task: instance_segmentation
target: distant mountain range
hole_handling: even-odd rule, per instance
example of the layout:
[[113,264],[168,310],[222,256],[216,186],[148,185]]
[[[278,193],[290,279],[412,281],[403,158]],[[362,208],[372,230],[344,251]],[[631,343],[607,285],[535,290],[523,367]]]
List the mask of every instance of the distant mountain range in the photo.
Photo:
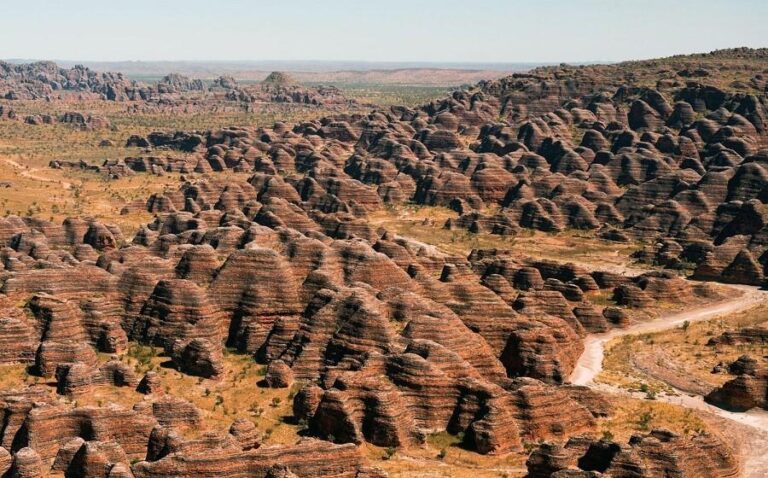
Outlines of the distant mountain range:
[[[262,81],[271,71],[288,71],[300,82],[309,83],[418,85],[433,86],[455,86],[463,84],[473,84],[481,80],[498,78],[513,72],[526,71],[549,63],[448,63],[426,62],[373,62],[351,61],[124,61],[114,62],[55,60],[60,67],[70,68],[76,65],[83,65],[97,71],[118,71],[132,79],[143,80],[156,80],[170,73],[179,73],[193,78],[210,79],[223,75],[228,75],[242,81]],[[29,63],[38,60],[22,59],[9,59],[9,63]]]

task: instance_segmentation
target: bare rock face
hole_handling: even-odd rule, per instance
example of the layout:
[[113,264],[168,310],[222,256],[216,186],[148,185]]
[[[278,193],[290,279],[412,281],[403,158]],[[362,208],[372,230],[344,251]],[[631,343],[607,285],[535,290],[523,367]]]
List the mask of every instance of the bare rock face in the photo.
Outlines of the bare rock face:
[[592,333],[599,333],[607,331],[610,327],[610,324],[604,313],[589,303],[587,302],[578,305],[574,307],[573,312],[580,324],[584,327],[585,331]]
[[627,446],[608,441],[595,441],[585,437],[574,437],[563,446],[546,442],[533,452],[527,460],[528,476],[545,478],[567,476],[657,476],[724,477],[738,476],[740,469],[733,451],[721,440],[711,435],[700,434],[689,437],[682,437],[668,431],[657,429],[646,435],[634,435]]
[[106,97],[112,99],[126,99],[126,92],[134,87],[133,83],[125,79],[121,73],[99,73],[79,65],[69,69],[60,68],[53,62],[37,62],[32,64],[16,65],[3,64],[2,86],[0,90],[3,95],[18,99],[29,99],[42,98],[60,90],[73,90],[95,95],[96,98]]
[[150,432],[157,422],[151,416],[114,405],[102,408],[92,407],[71,408],[52,406],[45,406],[32,409],[26,419],[27,440],[28,446],[36,451],[43,460],[54,459],[60,446],[77,437],[98,441],[113,441],[118,443],[127,455],[134,457],[141,456],[146,452],[146,445]]
[[198,246],[193,246],[185,251],[184,254],[176,267],[176,273],[180,278],[190,280],[201,286],[206,286],[211,283],[220,265],[215,252],[214,248],[209,245],[205,244]]
[[295,81],[288,73],[277,71],[272,71],[263,81],[263,83],[272,85],[281,86],[287,86],[295,83]]
[[612,324],[620,327],[628,325],[630,320],[627,313],[623,309],[616,307],[606,307],[603,311],[603,316]]
[[747,327],[735,330],[728,330],[719,336],[711,338],[708,342],[708,346],[726,345],[755,344],[763,344],[768,342],[768,327],[761,325],[753,327]]
[[711,392],[705,397],[706,401],[720,407],[734,411],[745,411],[755,408],[768,409],[768,402],[766,398],[768,394],[768,368],[765,363],[746,357],[742,357],[729,368],[739,375]]
[[287,466],[283,465],[275,465],[271,467],[267,473],[265,478],[298,478],[298,475],[294,474]]
[[105,442],[89,441],[82,444],[80,448],[75,454],[65,472],[65,477],[91,477],[110,476],[110,472],[116,465],[120,464],[124,467],[128,464],[128,460],[120,445],[114,442]]
[[27,321],[20,317],[8,317],[0,319],[0,344],[3,348],[0,354],[0,360],[3,363],[30,363],[34,361],[36,340],[33,325]]
[[12,466],[9,474],[14,478],[42,478],[45,474],[44,466],[40,456],[35,450],[29,447],[25,447],[15,453]]
[[114,359],[97,368],[93,368],[80,362],[69,364],[59,364],[56,370],[57,388],[57,393],[68,395],[76,395],[91,392],[93,387],[105,385],[120,387],[136,387],[138,381],[132,368],[116,359]]
[[358,469],[357,478],[388,478],[388,474],[382,469],[378,467],[367,466],[363,466]]
[[322,388],[313,384],[308,384],[301,388],[294,398],[293,405],[293,413],[296,418],[300,420],[308,420],[312,418],[316,412],[319,405],[322,400],[324,392]]
[[44,376],[52,376],[60,363],[71,363],[80,362],[90,365],[96,365],[96,355],[94,350],[87,342],[88,332],[83,323],[80,313],[72,302],[60,299],[47,294],[36,294],[30,302],[30,308],[38,319],[42,321],[45,327],[42,343],[38,349],[35,360],[35,367],[38,373]]
[[[548,413],[541,415],[530,411],[541,409],[540,397],[551,401],[553,391],[540,382],[532,381],[511,392],[483,381],[466,364],[461,366],[461,359],[435,343],[425,341],[415,343],[403,355],[396,355],[386,360],[382,357],[372,356],[359,371],[338,376],[332,388],[326,390],[310,421],[310,430],[322,436],[333,436],[335,440],[358,442],[365,440],[381,446],[402,446],[423,440],[424,431],[444,428],[454,432],[464,431],[466,444],[481,453],[501,453],[519,448],[520,428],[535,436],[568,433],[567,429],[555,427],[544,418]],[[592,426],[591,414],[564,396],[562,406],[572,411],[571,427],[583,429]],[[428,381],[436,383],[442,381],[440,394],[434,396],[416,393]],[[531,420],[521,423],[515,419],[514,409],[524,413]],[[304,393],[299,399],[304,403],[309,393]],[[367,423],[377,423],[376,427],[370,427]],[[446,377],[447,370],[456,370]],[[357,414],[355,410],[364,410],[362,415]]]
[[178,344],[174,344],[174,350],[173,359],[179,370],[186,374],[208,378],[217,378],[223,373],[222,356],[221,347],[213,344],[208,339],[194,339],[185,345]]
[[252,248],[233,253],[224,264],[218,273],[210,291],[220,308],[237,319],[230,326],[229,342],[247,351],[255,352],[264,346],[272,325],[280,319],[291,320],[300,313],[301,307],[298,301],[298,286],[290,268],[284,259],[272,250],[263,248]]
[[54,471],[62,472],[67,470],[70,466],[74,457],[80,450],[85,443],[84,439],[80,437],[75,437],[60,446],[51,469]]
[[172,427],[182,430],[199,427],[202,421],[202,413],[195,405],[181,398],[168,395],[164,395],[151,402],[143,402],[137,403],[134,407],[135,411],[141,413],[148,413],[155,418],[158,424],[168,427]]
[[29,413],[35,408],[43,406],[52,402],[52,398],[48,390],[39,386],[34,386],[18,390],[6,390],[0,394],[0,407],[4,417],[5,425],[0,436],[1,444],[6,450],[11,450],[25,444],[23,439],[27,429],[26,424]]
[[53,376],[57,368],[60,364],[70,364],[81,363],[93,366],[97,363],[97,358],[93,348],[88,345],[81,342],[67,341],[69,342],[54,342],[51,341],[42,343],[38,351],[35,363],[36,371],[43,376]]
[[570,373],[584,347],[573,329],[562,320],[555,317],[547,317],[531,323],[512,333],[500,358],[510,376],[528,376],[554,383],[562,383]]
[[570,455],[562,446],[551,443],[543,443],[535,450],[531,454],[526,462],[529,478],[549,478],[561,471],[568,469],[573,461]]
[[518,289],[523,291],[530,290],[539,290],[544,288],[544,282],[538,269],[534,267],[523,267],[518,270],[514,277],[513,285]]
[[109,471],[108,478],[134,478],[134,475],[131,470],[131,466],[127,464],[123,463],[117,463],[112,465]]
[[758,375],[764,367],[764,363],[762,363],[758,360],[748,355],[742,355],[735,361],[728,365],[727,369],[729,373],[736,375]]
[[614,291],[614,299],[617,304],[635,308],[646,308],[652,305],[653,301],[642,289],[637,286],[629,284],[625,284],[617,287]]
[[290,387],[293,382],[293,372],[287,364],[281,360],[275,360],[269,364],[264,380],[267,385],[272,388],[283,388]]
[[238,452],[240,449],[237,442],[229,435],[222,434],[218,432],[207,431],[203,433],[196,438],[190,439],[184,439],[179,431],[172,427],[157,426],[152,432],[149,442],[147,456],[148,461],[156,461],[172,454],[198,454],[205,451],[211,452],[218,451]]
[[[200,426],[202,419],[202,413],[195,405],[183,399],[169,396],[164,396],[151,403],[151,408],[152,414],[162,426],[174,427],[183,430]],[[142,408],[139,403],[136,407]]]
[[586,386],[581,386],[570,385],[562,387],[567,394],[574,400],[588,409],[595,418],[602,417],[609,417],[613,415],[614,405],[605,397],[600,393]]
[[116,238],[111,230],[102,224],[96,223],[91,223],[83,239],[84,244],[88,244],[98,251],[116,248],[118,242],[120,238]]
[[262,434],[253,422],[244,418],[238,418],[230,427],[229,432],[241,446],[244,452],[246,451],[258,448],[261,444]]
[[215,310],[200,287],[191,281],[183,280],[160,280],[142,309],[141,314],[137,323],[135,336],[145,341],[151,342],[171,350],[177,340],[182,341],[196,339],[210,339],[218,343],[222,325]]
[[192,447],[181,444],[181,450],[154,461],[145,461],[137,463],[133,468],[136,478],[162,477],[175,474],[192,478],[200,478],[225,472],[230,476],[242,477],[251,476],[266,476],[274,466],[280,466],[288,469],[297,476],[314,476],[348,478],[357,478],[359,471],[363,469],[363,459],[355,445],[337,445],[323,441],[306,439],[290,447],[281,446],[267,447],[246,451],[217,444],[206,445],[202,444]]
[[11,469],[13,461],[13,457],[8,450],[4,448],[0,448],[0,473],[4,475]]
[[162,381],[160,376],[155,372],[150,372],[146,373],[139,383],[137,387],[137,391],[143,394],[162,394],[164,391],[162,387]]

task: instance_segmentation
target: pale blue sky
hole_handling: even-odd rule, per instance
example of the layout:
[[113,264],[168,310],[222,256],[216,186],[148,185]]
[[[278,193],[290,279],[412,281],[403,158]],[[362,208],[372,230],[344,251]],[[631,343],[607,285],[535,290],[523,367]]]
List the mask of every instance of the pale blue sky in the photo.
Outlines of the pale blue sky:
[[291,0],[285,1],[235,0],[0,0],[0,58],[22,58],[79,60],[333,60],[474,62],[545,62],[638,59],[736,46],[768,46],[768,0],[376,0]]

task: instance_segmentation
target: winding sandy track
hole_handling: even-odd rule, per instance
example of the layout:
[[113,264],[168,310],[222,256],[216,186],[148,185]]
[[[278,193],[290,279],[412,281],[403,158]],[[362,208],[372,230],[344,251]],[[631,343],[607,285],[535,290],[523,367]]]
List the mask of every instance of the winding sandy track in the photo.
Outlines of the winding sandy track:
[[73,186],[71,183],[66,181],[48,178],[46,177],[37,175],[38,168],[33,168],[29,169],[16,161],[5,157],[0,157],[2,161],[16,169],[19,175],[26,178],[43,182],[47,182],[59,184],[65,189],[69,189]]
[[[605,392],[624,395],[630,394],[626,390],[606,384],[598,384],[594,382],[595,377],[602,371],[605,347],[609,341],[624,336],[659,332],[676,327],[687,321],[692,323],[746,310],[763,303],[768,303],[768,293],[759,291],[757,287],[741,286],[728,286],[743,292],[741,296],[702,307],[669,314],[658,319],[637,324],[625,329],[616,329],[607,333],[590,335],[584,340],[585,349],[578,361],[570,378],[571,383],[578,385],[585,385]],[[745,413],[734,413],[712,406],[705,402],[701,396],[691,396],[679,390],[677,395],[658,395],[657,400],[688,408],[706,412],[718,417],[734,422],[746,428],[745,439],[742,448],[745,478],[758,478],[768,476],[768,410],[755,410]]]
[[624,336],[658,332],[670,329],[680,325],[687,321],[691,323],[711,319],[716,317],[749,309],[761,303],[768,303],[768,293],[760,292],[756,287],[742,286],[728,286],[734,289],[742,291],[743,295],[733,299],[718,302],[701,307],[665,315],[658,319],[640,323],[624,329],[614,329],[608,333],[588,335],[584,342],[585,349],[578,361],[570,377],[571,383],[578,385],[589,385],[602,370],[605,345],[613,339]]

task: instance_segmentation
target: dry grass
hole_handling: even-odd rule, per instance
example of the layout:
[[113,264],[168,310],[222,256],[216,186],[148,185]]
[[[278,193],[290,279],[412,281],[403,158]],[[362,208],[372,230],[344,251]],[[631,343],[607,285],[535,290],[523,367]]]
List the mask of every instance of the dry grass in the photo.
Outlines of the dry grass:
[[447,219],[459,217],[457,213],[447,208],[427,206],[408,205],[374,212],[369,218],[370,222],[402,235],[433,245],[450,254],[465,256],[474,249],[489,249],[496,248],[519,252],[522,255],[567,262],[569,261],[595,266],[624,267],[630,263],[630,254],[637,248],[633,245],[613,243],[596,238],[594,234],[588,231],[568,230],[558,234],[552,234],[531,230],[524,230],[514,236],[503,236],[486,233],[472,233],[466,230],[448,230],[443,228]]
[[[147,370],[153,370],[161,376],[163,392],[190,401],[203,412],[204,425],[201,430],[191,431],[190,437],[203,430],[214,430],[226,432],[233,421],[241,417],[250,419],[266,434],[264,443],[277,444],[294,443],[298,438],[298,427],[285,422],[284,418],[292,415],[292,399],[300,384],[288,389],[271,389],[258,386],[264,374],[264,366],[257,364],[250,356],[226,352],[223,361],[225,372],[221,378],[216,380],[204,379],[183,374],[167,366],[168,358],[160,355],[158,349],[147,362],[145,351],[141,354],[129,353],[121,355],[119,359],[133,366],[140,378]],[[77,405],[101,405],[115,402],[129,408],[146,397],[129,387],[117,387],[103,386],[84,396],[76,397]]]
[[615,412],[612,417],[601,422],[600,429],[603,436],[609,436],[621,443],[625,443],[634,434],[647,432],[654,428],[665,428],[680,434],[691,434],[707,429],[706,425],[694,410],[684,408],[674,405],[658,401],[640,400],[621,396],[621,400],[615,400]]
[[[758,344],[706,346],[709,340],[725,331],[759,324],[768,321],[768,307],[760,306],[748,311],[717,318],[712,320],[693,323],[673,329],[657,333],[623,337],[610,343],[606,349],[603,371],[597,380],[637,391],[644,384],[649,389],[656,392],[670,389],[665,380],[683,384],[694,381],[714,387],[723,383],[732,377],[727,375],[710,373],[718,363],[730,363],[742,355],[765,356],[768,352],[768,346]],[[654,356],[659,363],[658,370],[651,374],[641,371],[635,366],[638,361],[647,360]],[[665,361],[674,362],[668,365]]]
[[[232,105],[223,108],[206,106],[202,110],[185,112],[171,111],[128,111],[132,103],[79,99],[73,94],[65,101],[14,101],[9,106],[22,118],[28,115],[41,114],[57,115],[72,111],[108,118],[113,128],[84,131],[67,124],[28,125],[20,121],[0,120],[0,181],[11,185],[0,189],[0,215],[13,214],[23,216],[33,215],[58,221],[68,216],[90,216],[119,226],[129,238],[139,225],[151,220],[150,214],[119,215],[123,206],[135,200],[144,200],[153,193],[176,187],[180,175],[171,174],[163,178],[140,174],[135,177],[109,181],[97,174],[79,171],[49,169],[50,160],[83,161],[90,165],[99,165],[108,159],[118,159],[141,154],[140,148],[124,148],[127,138],[134,134],[145,135],[153,131],[208,130],[231,126],[271,126],[277,121],[293,123],[342,112],[353,112],[358,110],[286,104],[272,104],[254,105],[253,111],[245,112]],[[351,92],[372,103],[391,104],[406,98],[409,104],[423,103],[446,94],[443,88],[378,87],[368,84]],[[181,156],[185,154],[172,151],[157,151],[158,155]],[[115,146],[99,147],[103,140],[110,140]],[[359,112],[368,112],[369,107],[360,108]]]
[[[174,189],[179,185],[179,175],[169,175],[161,178],[142,175],[109,181],[91,173],[48,169],[18,169],[6,163],[0,166],[0,181],[10,182],[12,187],[0,188],[0,214],[5,215],[34,216],[58,222],[69,216],[91,217],[120,226],[127,236],[132,235],[139,225],[148,222],[152,219],[152,215],[144,212],[135,212],[125,215],[120,213],[125,205],[137,200],[145,201],[149,195],[169,188]],[[9,158],[19,163],[25,160],[21,158],[5,156],[0,148],[0,162]]]
[[440,86],[420,86],[365,84],[352,84],[341,87],[347,96],[355,99],[364,104],[374,104],[382,106],[399,105],[403,105],[411,107],[416,107],[427,103],[435,99],[442,98],[450,94],[451,88]]
[[632,362],[633,352],[639,343],[644,343],[649,335],[635,336],[630,335],[613,340],[606,346],[602,372],[594,379],[599,383],[606,383],[632,391],[639,391],[646,392],[650,396],[662,392],[671,392],[671,388],[666,383],[648,376],[635,369]]
[[[204,111],[181,114],[168,112],[128,112],[129,103],[78,100],[68,102],[16,101],[11,105],[20,117],[32,114],[60,114],[67,111],[74,111],[106,117],[112,123],[113,128],[87,131],[65,124],[43,125],[27,125],[20,121],[0,120],[0,182],[7,183],[11,187],[0,187],[0,215],[13,214],[23,216],[35,215],[45,219],[59,221],[68,216],[93,217],[119,226],[129,238],[139,225],[151,220],[151,215],[139,213],[124,216],[119,213],[125,205],[137,200],[145,200],[153,193],[178,187],[180,174],[171,174],[161,177],[142,174],[117,180],[107,180],[103,175],[77,170],[55,170],[48,167],[51,160],[82,161],[90,165],[99,165],[108,159],[118,159],[141,154],[140,148],[124,148],[127,138],[134,134],[145,135],[153,131],[196,130],[215,129],[228,126],[271,126],[277,120],[296,122],[338,112],[330,109],[292,105],[263,105],[251,112],[229,111]],[[176,151],[156,151],[161,156],[185,156]],[[115,146],[99,147],[103,140],[112,141]]]
[[[249,356],[226,352],[223,361],[225,372],[219,380],[210,380],[189,376],[167,367],[168,358],[160,355],[161,350],[132,344],[128,353],[119,355],[120,360],[132,366],[139,377],[151,369],[159,374],[164,392],[187,400],[202,410],[204,426],[187,432],[187,436],[192,437],[203,431],[214,430],[226,432],[235,419],[242,417],[252,420],[265,434],[264,442],[268,444],[293,444],[299,439],[299,426],[286,422],[286,417],[292,416],[292,398],[301,386],[298,382],[292,388],[280,389],[263,388],[258,385],[264,374],[264,366],[258,364]],[[73,406],[103,406],[112,402],[128,408],[148,398],[131,387],[98,386],[84,394],[71,397],[61,397],[64,402],[68,402]],[[0,367],[0,390],[9,390],[35,384],[48,385],[51,396],[55,396],[55,380],[45,379],[28,374],[25,365],[5,365]],[[109,359],[110,354],[99,354],[102,362]]]
[[388,450],[367,444],[363,446],[363,450],[373,464],[385,470],[391,478],[518,478],[526,475],[525,461],[528,455],[517,453],[496,456],[482,455],[457,447],[453,436],[442,433],[428,439],[423,447],[395,451],[391,456],[387,457],[392,450]]
[[9,364],[5,365],[0,365],[0,391],[6,391],[18,388],[22,388],[34,383],[43,383],[42,379],[38,377],[33,377],[27,374],[27,366],[20,364]]

